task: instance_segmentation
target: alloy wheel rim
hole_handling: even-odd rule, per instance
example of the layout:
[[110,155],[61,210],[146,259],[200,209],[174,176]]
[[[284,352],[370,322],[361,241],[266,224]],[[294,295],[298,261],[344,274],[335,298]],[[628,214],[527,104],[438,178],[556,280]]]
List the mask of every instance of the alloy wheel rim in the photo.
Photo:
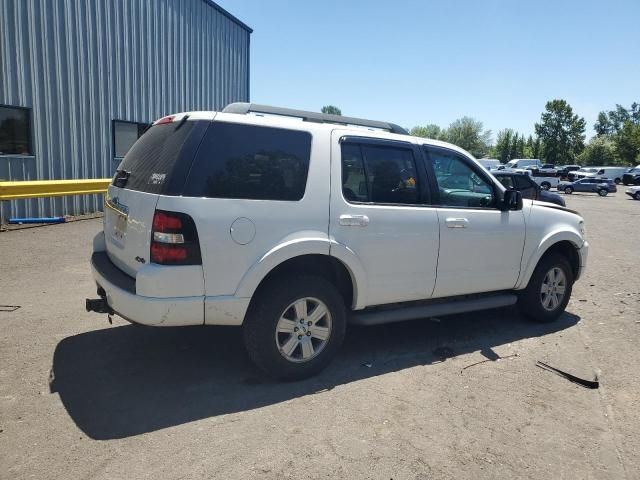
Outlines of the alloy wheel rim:
[[567,284],[564,271],[558,267],[553,267],[546,274],[542,283],[540,291],[540,298],[543,308],[548,311],[553,311],[557,309],[565,297]]
[[294,363],[305,363],[318,356],[326,346],[330,338],[332,325],[332,319],[328,308],[325,303],[314,297],[305,297],[292,302],[282,313],[276,326],[275,339],[279,353],[287,360]]

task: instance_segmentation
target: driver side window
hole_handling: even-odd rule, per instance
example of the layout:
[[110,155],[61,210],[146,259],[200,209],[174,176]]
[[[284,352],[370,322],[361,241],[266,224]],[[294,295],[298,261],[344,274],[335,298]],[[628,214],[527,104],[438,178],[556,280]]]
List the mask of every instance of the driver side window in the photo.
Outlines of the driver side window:
[[495,199],[493,185],[480,175],[456,153],[432,148],[428,149],[438,185],[441,206],[488,208],[495,206]]

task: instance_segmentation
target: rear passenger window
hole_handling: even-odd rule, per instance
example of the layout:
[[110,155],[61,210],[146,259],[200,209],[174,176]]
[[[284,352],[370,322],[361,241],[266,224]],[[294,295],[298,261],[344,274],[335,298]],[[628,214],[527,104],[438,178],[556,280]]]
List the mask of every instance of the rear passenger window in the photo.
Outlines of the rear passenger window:
[[218,122],[214,122],[207,131],[194,161],[184,195],[217,198],[228,198],[297,201],[304,196],[309,165],[311,145],[311,135],[307,132],[257,126]]
[[349,201],[354,201],[387,204],[420,204],[420,192],[418,186],[418,179],[414,157],[411,150],[389,146],[348,143],[344,143],[342,147],[342,184],[344,198]]
[[500,175],[501,176],[497,176],[498,180],[507,188],[509,189],[513,189],[514,187],[512,177],[508,176],[504,176]]
[[530,180],[523,175],[515,176],[516,186],[518,189],[522,189],[533,188],[533,181]]

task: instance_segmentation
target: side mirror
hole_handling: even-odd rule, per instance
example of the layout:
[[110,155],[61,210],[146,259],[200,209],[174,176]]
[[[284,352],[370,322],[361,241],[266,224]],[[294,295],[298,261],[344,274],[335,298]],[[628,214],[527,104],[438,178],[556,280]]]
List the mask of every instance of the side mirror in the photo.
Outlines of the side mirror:
[[523,206],[523,198],[521,192],[514,190],[506,190],[501,204],[501,211],[516,210],[522,210]]

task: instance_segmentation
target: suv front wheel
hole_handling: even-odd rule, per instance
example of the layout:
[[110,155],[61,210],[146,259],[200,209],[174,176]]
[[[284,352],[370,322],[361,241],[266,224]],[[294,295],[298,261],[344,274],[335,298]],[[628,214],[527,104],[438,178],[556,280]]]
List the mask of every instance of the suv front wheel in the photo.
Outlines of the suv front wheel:
[[557,254],[551,254],[545,256],[538,264],[525,290],[519,294],[518,306],[522,314],[532,320],[544,323],[554,321],[563,313],[570,298],[574,279],[572,269],[564,256]]
[[340,347],[344,338],[346,327],[346,311],[343,298],[333,284],[321,277],[309,276],[299,276],[291,279],[278,278],[272,281],[260,292],[250,308],[243,326],[245,345],[249,356],[257,366],[271,377],[290,380],[301,379],[314,375],[326,367],[336,354]]

